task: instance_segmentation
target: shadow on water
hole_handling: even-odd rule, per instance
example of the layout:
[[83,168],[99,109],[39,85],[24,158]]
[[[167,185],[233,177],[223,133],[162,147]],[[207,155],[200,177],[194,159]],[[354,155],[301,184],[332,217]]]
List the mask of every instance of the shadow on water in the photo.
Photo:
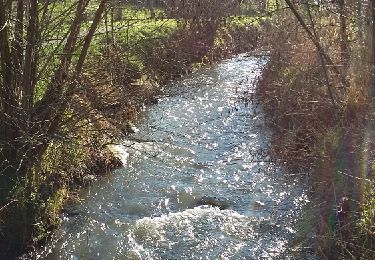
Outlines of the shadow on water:
[[84,202],[65,214],[63,224],[51,242],[41,252],[35,252],[34,257],[42,259],[305,259],[293,243],[296,233],[296,223],[304,206],[308,203],[305,187],[300,180],[292,178],[271,162],[267,152],[271,133],[265,126],[261,107],[254,98],[255,86],[263,68],[267,62],[267,58],[241,55],[192,75],[180,82],[169,86],[166,95],[160,98],[158,104],[147,109],[137,126],[138,130],[114,150],[120,152],[125,166],[83,192]]

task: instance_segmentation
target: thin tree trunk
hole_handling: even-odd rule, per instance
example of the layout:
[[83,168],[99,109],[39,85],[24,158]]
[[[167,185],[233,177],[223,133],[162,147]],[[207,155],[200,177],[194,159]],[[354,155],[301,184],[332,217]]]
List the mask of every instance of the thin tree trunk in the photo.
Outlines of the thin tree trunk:
[[[42,128],[45,132],[45,138],[43,138],[39,144],[32,152],[33,153],[28,155],[39,160],[46,150],[49,144],[50,139],[59,127],[62,119],[65,114],[65,111],[69,102],[70,102],[76,88],[79,84],[79,76],[82,71],[85,59],[86,59],[89,47],[92,40],[95,32],[101,20],[103,14],[105,10],[105,5],[108,0],[102,0],[95,14],[94,19],[86,36],[85,37],[84,41],[77,63],[75,67],[74,73],[69,79],[69,84],[64,94],[59,97],[59,102],[54,109],[49,108],[49,110],[52,110],[49,115],[48,124],[43,124]],[[55,104],[51,103],[48,105],[51,106]],[[35,130],[39,130],[41,126],[40,126]]]
[[24,29],[23,31],[24,23],[24,1],[22,0],[18,0],[17,3],[17,11],[15,25],[15,35],[13,43],[13,49],[12,53],[14,70],[14,81],[15,87],[20,94],[21,90],[22,78],[23,56],[23,39]]
[[104,20],[105,24],[105,28],[106,42],[106,56],[109,57],[110,43],[111,43],[109,34],[110,34],[109,30],[108,19],[108,10],[105,10],[105,16],[104,14],[105,18]]
[[29,21],[27,33],[27,42],[25,54],[25,58],[23,72],[23,94],[22,98],[23,102],[23,109],[29,110],[32,106],[34,94],[34,81],[35,79],[33,73],[32,74],[35,61],[35,55],[37,32],[38,28],[37,24],[38,18],[38,0],[34,0],[30,2]]
[[318,39],[315,38],[314,35],[308,27],[294,5],[290,0],[285,0],[285,1],[292,12],[302,27],[306,32],[308,35],[308,36],[315,46],[320,53],[322,53],[322,54],[327,61],[328,65],[332,65],[333,66],[334,64],[330,57],[328,56],[319,42]]
[[[8,28],[9,26],[8,21],[6,16],[6,12],[2,11],[0,13],[0,65],[2,80],[2,89],[1,87],[2,95],[1,94],[2,101],[1,103],[4,114],[5,113],[9,112],[9,108],[12,104],[14,99],[14,95],[12,87],[12,66],[10,49]],[[5,10],[6,6],[5,5],[4,0],[0,0],[0,10]]]
[[[322,63],[322,66],[329,65],[333,67],[337,73],[338,74],[339,74],[333,62],[329,56],[326,53],[316,37],[315,37],[313,33],[308,27],[294,5],[290,0],[285,0],[286,3],[298,21],[302,27],[306,32],[308,36],[315,46],[320,55],[323,56],[326,61],[325,63]],[[333,92],[332,89],[331,84],[327,84],[327,91],[333,105],[336,105],[336,102],[333,96]]]
[[363,29],[364,31],[363,24],[363,10],[362,0],[358,0],[357,5],[357,22],[358,32],[358,36],[361,42],[362,42],[364,37]]
[[150,17],[151,19],[155,18],[154,2],[154,0],[148,0],[148,3],[147,3],[149,11],[150,11]]
[[372,7],[372,49],[372,58],[371,62],[372,66],[372,83],[371,92],[371,96],[374,100],[375,96],[375,0],[373,0],[371,1]]
[[348,37],[347,26],[347,12],[345,4],[345,0],[339,0],[338,2],[339,6],[340,26],[340,39],[341,37],[340,46],[341,55],[342,71],[342,83],[346,90],[349,86],[348,73],[349,69],[350,51],[349,41]]
[[102,17],[105,10],[105,5],[108,0],[101,0],[100,4],[95,14],[94,20],[93,20],[90,28],[84,40],[84,43],[82,48],[80,54],[75,70],[75,74],[77,75],[81,73],[84,63],[86,59],[89,47],[93,38],[95,32],[100,22]]
[[[69,77],[68,72],[71,61],[73,56],[73,52],[77,42],[80,30],[81,24],[83,20],[83,15],[84,11],[90,0],[86,0],[84,1],[80,1],[77,6],[75,17],[69,30],[69,34],[66,41],[63,51],[64,55],[61,56],[59,68],[55,71],[54,75],[47,89],[47,91],[43,97],[34,107],[33,115],[35,120],[43,124],[42,128],[47,127],[50,120],[56,110],[59,106],[61,96],[63,93],[65,85]],[[54,105],[51,108],[50,105]]]
[[[324,78],[327,86],[328,91],[328,95],[332,98],[331,99],[333,98],[333,94],[331,91],[332,85],[329,78],[329,73],[326,65],[326,61],[325,58],[321,52],[318,52],[318,53],[322,66]],[[313,19],[312,13],[311,12],[310,7],[307,3],[306,5],[306,9],[308,16],[310,20],[311,31],[315,38],[318,39],[319,39],[318,32],[317,34],[316,24]]]
[[17,150],[12,147],[12,143],[16,134],[16,130],[13,126],[13,115],[17,106],[16,105],[13,83],[12,56],[10,51],[9,34],[9,26],[7,18],[6,7],[4,0],[0,0],[0,77],[0,149],[0,174],[0,206],[3,206],[6,200],[8,194],[16,178],[16,173],[14,167],[16,163]]

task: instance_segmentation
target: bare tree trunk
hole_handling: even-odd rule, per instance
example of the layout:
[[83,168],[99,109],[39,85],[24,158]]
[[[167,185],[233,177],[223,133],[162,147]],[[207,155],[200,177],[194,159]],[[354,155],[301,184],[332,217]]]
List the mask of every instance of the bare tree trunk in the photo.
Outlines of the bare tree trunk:
[[16,177],[13,165],[15,165],[17,154],[17,150],[12,148],[11,142],[16,135],[15,130],[12,126],[11,121],[16,107],[15,94],[13,87],[13,80],[12,59],[10,50],[8,21],[6,15],[6,7],[4,0],[0,0],[0,81],[0,144],[3,144],[0,148],[0,207],[4,205],[10,190],[15,181]]
[[112,7],[112,14],[114,18],[114,21],[120,21],[124,18],[123,17],[122,11],[123,11],[121,7]]
[[372,8],[372,49],[371,47],[372,53],[372,58],[371,62],[372,66],[372,78],[371,97],[374,98],[375,98],[375,0],[371,0]]
[[30,1],[29,21],[27,33],[27,44],[25,54],[25,58],[23,72],[23,93],[22,97],[23,101],[23,109],[29,110],[32,106],[34,94],[35,78],[35,74],[31,72],[33,72],[34,65],[36,61],[36,42],[38,26],[37,27],[38,17],[38,2],[38,0]]
[[349,86],[348,73],[349,69],[350,53],[350,49],[348,36],[347,27],[347,21],[348,15],[346,7],[345,0],[339,0],[338,3],[339,7],[340,25],[340,39],[341,37],[340,45],[341,55],[342,71],[341,76],[342,74],[342,83],[346,90]]
[[[319,57],[322,65],[323,73],[326,84],[328,87],[329,95],[332,96],[332,92],[330,90],[332,86],[331,81],[330,83],[329,73],[326,65],[326,61],[324,55],[320,52],[318,52]],[[306,4],[305,7],[310,21],[311,31],[315,39],[319,39],[318,33],[316,27],[316,23],[314,22],[312,14],[310,9],[310,5]]]
[[[105,10],[104,20],[105,24],[105,28],[106,42],[106,56],[109,57],[109,53],[111,42],[109,34],[110,34],[108,21],[108,17],[109,15],[108,10]],[[110,32],[113,33],[113,31]],[[111,30],[113,29],[112,27]]]
[[[41,100],[36,104],[35,103],[33,114],[36,120],[42,124],[47,128],[50,119],[55,110],[59,105],[61,96],[63,93],[65,84],[69,78],[68,72],[71,61],[73,56],[73,52],[77,42],[80,29],[84,17],[83,13],[90,0],[85,0],[79,2],[77,6],[76,11],[75,17],[73,21],[69,30],[69,34],[66,41],[63,51],[64,55],[61,56],[59,68],[57,68],[49,85],[45,94]],[[55,105],[52,107],[48,107],[52,104]]]
[[[306,32],[308,36],[315,46],[317,50],[322,57],[324,57],[325,61],[322,65],[323,66],[329,65],[330,66],[334,68],[336,67],[331,59],[324,50],[317,38],[315,37],[314,33],[310,30],[301,16],[298,12],[294,4],[289,0],[285,0],[286,3],[298,21],[302,27]],[[336,105],[336,102],[334,98],[331,84],[327,84],[327,91],[333,105]],[[338,73],[337,69],[334,71]]]
[[12,57],[13,57],[14,72],[15,74],[14,79],[14,83],[17,90],[20,91],[21,86],[22,82],[22,78],[23,56],[23,38],[24,30],[23,32],[24,22],[24,1],[22,0],[18,0],[17,3],[17,11],[15,25],[15,37],[13,47]]
[[148,0],[147,2],[147,6],[150,12],[150,17],[151,19],[155,18],[154,2],[154,0]]
[[[89,47],[92,40],[95,32],[102,18],[103,14],[105,10],[105,5],[108,0],[101,0],[93,21],[87,34],[85,37],[83,44],[73,75],[70,76],[69,82],[66,87],[66,91],[59,96],[58,104],[54,104],[54,99],[50,100],[47,109],[53,112],[49,112],[47,118],[44,117],[47,114],[40,110],[43,115],[44,123],[34,130],[40,130],[40,128],[44,129],[46,136],[41,141],[38,146],[33,149],[31,154],[29,154],[30,157],[34,157],[40,159],[48,147],[50,141],[54,133],[59,129],[62,118],[63,118],[68,104],[71,100],[73,96],[75,90],[79,84],[79,77],[82,71],[84,63],[86,59]],[[63,86],[58,86],[61,88],[67,83],[62,81]],[[52,105],[54,107],[52,110]]]
[[358,36],[361,42],[363,41],[363,35],[364,37],[363,29],[364,31],[363,24],[363,9],[362,0],[358,0],[357,5],[357,22],[358,32]]
[[[1,99],[2,97],[1,103],[3,111],[6,115],[6,113],[10,112],[10,107],[13,105],[14,95],[12,87],[13,70],[12,69],[11,57],[9,39],[10,39],[9,34],[9,26],[8,21],[6,16],[6,12],[2,11],[0,13],[0,61],[0,65],[2,80],[2,92]],[[0,10],[5,10],[6,6],[5,5],[4,0],[0,0]]]

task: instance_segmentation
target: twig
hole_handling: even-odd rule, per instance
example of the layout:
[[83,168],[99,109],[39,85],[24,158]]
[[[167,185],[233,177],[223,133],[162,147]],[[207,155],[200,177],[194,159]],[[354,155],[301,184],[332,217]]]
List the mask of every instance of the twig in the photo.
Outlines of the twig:
[[4,210],[9,206],[15,202],[18,202],[18,200],[13,200],[11,201],[2,207],[0,209],[0,213]]
[[373,183],[373,181],[369,179],[358,177],[351,175],[341,171],[338,171],[338,173],[339,173],[348,177],[349,177],[359,180],[364,180],[370,183]]

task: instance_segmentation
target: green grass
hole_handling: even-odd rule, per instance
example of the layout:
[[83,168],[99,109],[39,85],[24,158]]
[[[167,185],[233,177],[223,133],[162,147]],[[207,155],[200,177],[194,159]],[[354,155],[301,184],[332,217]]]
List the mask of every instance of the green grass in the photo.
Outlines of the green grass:
[[144,65],[140,56],[142,49],[152,46],[160,46],[164,40],[168,39],[177,29],[177,21],[173,19],[164,19],[160,20],[154,19],[149,19],[149,13],[143,10],[136,12],[130,9],[126,10],[127,14],[131,13],[131,20],[125,20],[116,22],[115,27],[119,29],[116,33],[116,42],[124,51],[124,56],[140,70],[144,69]]
[[368,183],[365,190],[364,195],[363,204],[362,206],[363,208],[361,216],[359,225],[360,231],[363,235],[368,236],[366,235],[371,236],[375,238],[375,190],[375,184],[373,183]]
[[[162,41],[168,38],[177,28],[177,21],[173,19],[151,19],[151,12],[147,9],[138,9],[130,5],[122,6],[122,21],[114,21],[114,34],[115,42],[121,47],[123,51],[122,55],[140,71],[145,67],[139,55],[143,48],[155,45],[160,45]],[[59,1],[50,5],[49,12],[54,22],[49,25],[44,34],[47,41],[42,43],[43,48],[41,49],[40,62],[38,68],[40,77],[37,83],[34,100],[38,101],[44,96],[46,89],[56,67],[57,69],[64,45],[58,46],[59,41],[50,39],[61,39],[68,32],[75,9],[71,1]],[[107,46],[105,19],[103,19],[100,24],[90,46],[88,55],[89,59],[96,59],[97,56],[102,56]],[[81,42],[85,34],[90,29],[91,21],[95,13],[97,6],[97,2],[92,2],[87,10],[87,20],[81,25]],[[107,30],[111,36],[111,29],[110,14],[108,14]],[[158,9],[154,11],[156,17],[163,17],[163,11]],[[79,56],[80,50],[78,47],[73,58],[73,62]]]
[[[129,5],[124,5],[121,9],[122,20],[113,22],[114,31],[113,35],[117,46],[120,46],[122,58],[125,59],[141,72],[145,69],[143,50],[162,45],[178,28],[178,23],[176,19],[166,19],[163,10],[159,9],[154,10],[154,14],[157,19],[151,19],[152,15],[149,9],[142,9]],[[41,62],[38,69],[45,68],[37,85],[35,96],[35,101],[40,100],[43,96],[54,71],[57,66],[63,46],[57,47],[57,41],[43,43]],[[49,34],[49,38],[56,39],[60,38],[67,33],[75,8],[72,4],[72,1],[59,1],[52,4],[50,12],[52,17],[57,19],[54,24],[50,25]],[[111,30],[110,11],[107,14],[107,27],[106,29],[105,19],[102,20],[90,46],[88,55],[89,59],[96,59],[104,54],[107,47],[107,42],[112,40],[106,38],[106,32],[107,30],[110,38],[112,34]],[[215,41],[216,46],[222,45],[225,40],[223,34],[230,27],[243,27],[252,26],[259,27],[261,22],[269,18],[256,16],[240,15],[229,17],[227,24],[223,26]],[[81,33],[81,41],[89,28],[97,7],[97,2],[91,2],[86,12],[87,20],[82,24]],[[60,17],[62,13],[67,13],[71,11],[71,15],[64,17]],[[80,49],[78,48],[73,60],[77,59]]]
[[243,15],[236,15],[238,16],[233,16],[229,17],[229,25],[232,25],[241,27],[252,26],[259,27],[261,22],[266,20],[270,18],[268,17],[253,16]]

